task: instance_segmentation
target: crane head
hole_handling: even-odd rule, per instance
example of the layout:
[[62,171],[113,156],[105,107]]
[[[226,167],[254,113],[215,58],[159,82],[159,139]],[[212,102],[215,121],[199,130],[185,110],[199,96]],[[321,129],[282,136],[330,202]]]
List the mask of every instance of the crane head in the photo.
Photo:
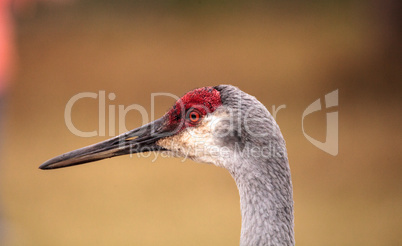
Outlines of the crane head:
[[233,86],[227,85],[220,85],[213,87],[204,87],[193,90],[181,97],[165,115],[154,121],[140,127],[99,143],[66,153],[51,159],[41,165],[39,169],[54,169],[87,163],[122,155],[153,151],[162,151],[169,156],[189,158],[198,162],[211,163],[225,168],[231,171],[238,168],[232,166],[237,162],[239,152],[247,154],[247,159],[256,158],[254,163],[261,163],[261,158],[273,158],[272,154],[279,155],[275,157],[283,158],[287,155],[284,141],[278,126],[264,105],[255,98]]
[[202,162],[215,162],[210,157],[206,157],[205,153],[197,154],[196,150],[202,145],[216,146],[216,138],[212,136],[215,128],[215,132],[219,132],[217,125],[223,126],[219,119],[225,118],[226,112],[223,105],[220,91],[215,87],[204,87],[193,90],[187,93],[177,101],[169,111],[162,117],[150,123],[105,141],[60,155],[47,161],[40,166],[40,169],[54,169],[87,163],[103,159],[122,155],[152,151],[163,151],[172,156],[177,156],[187,157]]

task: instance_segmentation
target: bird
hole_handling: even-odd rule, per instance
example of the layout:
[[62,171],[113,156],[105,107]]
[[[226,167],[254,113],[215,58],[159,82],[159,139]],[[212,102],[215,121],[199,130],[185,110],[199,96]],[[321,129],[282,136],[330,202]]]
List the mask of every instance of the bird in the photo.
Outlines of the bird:
[[160,118],[150,123],[107,140],[60,155],[43,163],[39,168],[44,170],[62,168],[91,162],[122,155],[153,151],[162,152],[168,156],[177,157],[185,157],[201,163],[213,164],[226,169],[234,179],[240,195],[241,223],[240,246],[266,245],[273,246],[291,246],[295,244],[294,234],[293,193],[290,169],[285,141],[278,125],[265,106],[254,97],[231,85],[219,85],[198,88],[188,92],[175,102],[173,106]]

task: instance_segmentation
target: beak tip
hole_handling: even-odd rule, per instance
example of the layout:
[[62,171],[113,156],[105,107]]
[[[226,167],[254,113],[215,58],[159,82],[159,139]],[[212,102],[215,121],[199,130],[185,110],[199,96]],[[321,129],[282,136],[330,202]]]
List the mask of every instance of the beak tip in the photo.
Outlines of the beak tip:
[[52,169],[51,165],[50,165],[46,162],[42,164],[38,167],[38,168],[42,170],[47,170]]
[[41,164],[38,168],[42,170],[48,170],[55,169],[59,167],[63,167],[62,166],[58,166],[57,163],[59,163],[61,161],[60,156],[53,158],[48,160]]

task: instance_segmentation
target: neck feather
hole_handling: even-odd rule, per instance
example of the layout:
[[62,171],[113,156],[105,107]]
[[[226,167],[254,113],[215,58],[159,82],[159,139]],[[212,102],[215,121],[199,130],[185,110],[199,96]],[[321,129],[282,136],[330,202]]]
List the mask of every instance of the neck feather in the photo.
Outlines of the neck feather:
[[237,163],[239,168],[231,172],[239,189],[242,219],[242,224],[240,245],[244,246],[249,245],[272,245],[290,246],[294,245],[293,214],[293,206],[292,187],[288,162],[286,156],[282,159],[271,159],[265,163],[258,164],[242,163]]

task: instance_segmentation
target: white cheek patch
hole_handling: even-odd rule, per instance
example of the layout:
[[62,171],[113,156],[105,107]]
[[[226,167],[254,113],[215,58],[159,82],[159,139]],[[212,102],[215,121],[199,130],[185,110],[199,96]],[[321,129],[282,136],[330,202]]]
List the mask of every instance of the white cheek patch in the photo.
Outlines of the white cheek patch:
[[198,162],[209,163],[224,167],[224,160],[230,156],[230,150],[226,147],[218,145],[218,143],[214,137],[214,128],[218,126],[220,121],[225,117],[222,115],[210,115],[205,117],[199,125],[195,127],[189,127],[176,135],[164,138],[158,141],[157,144],[162,147],[169,150],[172,156],[188,158]]

